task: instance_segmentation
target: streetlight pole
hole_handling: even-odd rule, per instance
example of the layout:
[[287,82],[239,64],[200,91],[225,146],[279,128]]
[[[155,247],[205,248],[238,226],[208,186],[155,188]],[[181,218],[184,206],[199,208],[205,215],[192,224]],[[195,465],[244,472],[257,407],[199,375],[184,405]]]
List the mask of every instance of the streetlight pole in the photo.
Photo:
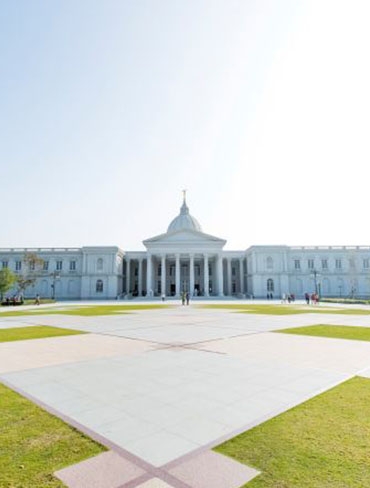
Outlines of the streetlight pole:
[[315,289],[315,293],[318,294],[318,285],[317,278],[319,274],[317,270],[313,268],[312,273],[314,280]]
[[58,271],[54,271],[51,275],[53,279],[53,281],[51,285],[52,291],[52,300],[55,300],[55,288],[56,280],[59,279],[59,273],[56,272]]

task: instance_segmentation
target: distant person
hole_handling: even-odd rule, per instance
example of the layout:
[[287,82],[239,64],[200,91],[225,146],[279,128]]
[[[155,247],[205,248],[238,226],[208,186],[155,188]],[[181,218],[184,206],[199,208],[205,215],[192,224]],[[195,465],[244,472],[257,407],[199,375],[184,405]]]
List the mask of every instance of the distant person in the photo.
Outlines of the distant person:
[[310,296],[308,292],[306,292],[304,296],[307,306],[308,305],[310,304]]
[[162,297],[162,302],[166,301],[165,300],[165,294],[162,294],[161,299]]
[[37,294],[35,299],[35,303],[36,305],[40,305],[40,296]]
[[190,297],[190,295],[188,291],[186,294],[186,305],[189,305]]
[[186,305],[185,304],[186,295],[184,291],[183,291],[181,295],[182,305]]

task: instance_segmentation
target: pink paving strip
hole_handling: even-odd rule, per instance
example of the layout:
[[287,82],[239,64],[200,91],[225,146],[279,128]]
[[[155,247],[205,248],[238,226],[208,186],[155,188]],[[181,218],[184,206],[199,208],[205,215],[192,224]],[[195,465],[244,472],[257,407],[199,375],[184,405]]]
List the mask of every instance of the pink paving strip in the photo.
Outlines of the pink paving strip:
[[170,472],[178,479],[188,484],[193,488],[238,488],[246,483],[258,475],[259,471],[237,462],[227,457],[212,451],[206,451],[189,460],[171,469]]
[[55,472],[54,475],[70,488],[117,488],[126,482],[136,478],[144,473],[142,469],[112,451],[108,451],[100,454],[94,457],[71,466]]

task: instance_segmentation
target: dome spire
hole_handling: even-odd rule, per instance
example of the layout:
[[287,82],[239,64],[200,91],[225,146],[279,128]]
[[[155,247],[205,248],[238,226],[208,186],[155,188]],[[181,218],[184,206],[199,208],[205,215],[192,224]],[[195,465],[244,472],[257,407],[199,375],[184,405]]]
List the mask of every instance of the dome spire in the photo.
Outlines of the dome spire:
[[168,228],[167,232],[171,232],[181,230],[193,230],[198,232],[202,232],[201,226],[198,222],[194,217],[190,215],[189,209],[186,202],[186,197],[187,189],[182,189],[183,196],[183,200],[179,215],[174,219],[173,219]]
[[187,214],[189,213],[189,209],[186,202],[186,194],[187,190],[185,189],[182,190],[183,196],[183,203],[180,209],[180,213],[183,214]]

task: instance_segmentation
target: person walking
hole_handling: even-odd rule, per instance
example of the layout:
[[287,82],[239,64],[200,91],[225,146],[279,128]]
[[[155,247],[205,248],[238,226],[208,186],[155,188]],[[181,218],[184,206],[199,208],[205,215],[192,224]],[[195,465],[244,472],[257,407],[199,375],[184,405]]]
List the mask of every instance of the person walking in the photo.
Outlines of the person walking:
[[185,291],[183,291],[181,295],[182,303],[182,305],[185,305]]
[[189,305],[190,297],[190,295],[188,291],[186,294],[186,305]]

